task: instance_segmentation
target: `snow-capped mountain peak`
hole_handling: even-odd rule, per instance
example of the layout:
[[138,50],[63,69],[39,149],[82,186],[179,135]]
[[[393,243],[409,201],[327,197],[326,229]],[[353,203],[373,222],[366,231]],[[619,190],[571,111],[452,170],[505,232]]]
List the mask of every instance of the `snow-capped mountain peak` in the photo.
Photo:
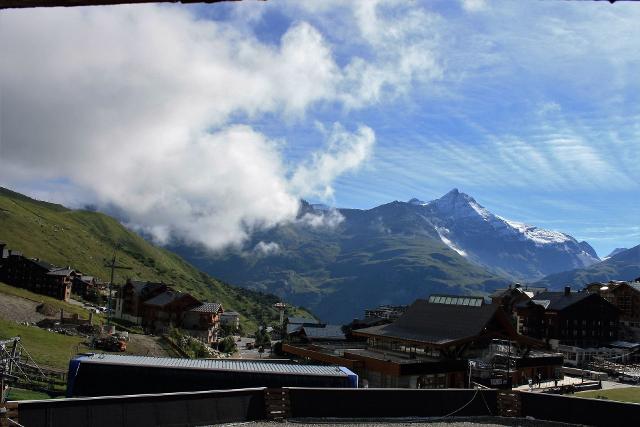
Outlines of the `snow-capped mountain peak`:
[[515,279],[536,279],[551,272],[585,267],[600,261],[592,247],[587,242],[579,242],[570,235],[557,231],[550,230],[507,219],[494,214],[480,204],[472,197],[454,188],[443,196],[425,204],[418,203],[416,198],[409,203],[425,207],[424,215],[436,230],[440,240],[460,255],[502,274],[507,273],[512,274]]
[[485,221],[491,221],[495,216],[473,199],[473,197],[461,192],[456,187],[440,198],[430,202],[426,205],[433,208],[440,213],[455,218],[461,218],[478,216]]
[[416,198],[411,198],[407,203],[414,205],[421,206],[423,206],[427,204],[427,202],[425,202]]

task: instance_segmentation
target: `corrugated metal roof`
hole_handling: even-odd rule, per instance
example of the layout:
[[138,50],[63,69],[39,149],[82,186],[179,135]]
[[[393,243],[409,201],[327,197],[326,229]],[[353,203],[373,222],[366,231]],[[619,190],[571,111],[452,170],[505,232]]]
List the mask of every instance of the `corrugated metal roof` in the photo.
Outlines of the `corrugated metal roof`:
[[347,377],[346,373],[334,366],[304,365],[251,361],[218,359],[189,359],[158,357],[103,354],[97,354],[88,356],[80,356],[81,363],[92,363],[116,365],[121,365],[185,369],[208,370],[236,372],[275,373],[286,375],[301,375]]

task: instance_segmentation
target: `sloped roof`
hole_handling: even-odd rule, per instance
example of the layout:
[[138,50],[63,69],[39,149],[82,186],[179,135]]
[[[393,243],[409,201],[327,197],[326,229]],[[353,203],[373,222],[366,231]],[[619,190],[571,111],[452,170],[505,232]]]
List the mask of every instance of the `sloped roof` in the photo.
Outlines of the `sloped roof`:
[[[56,269],[57,267],[45,261],[38,259],[31,259],[30,261],[40,267],[46,270],[50,271]],[[12,255],[16,255],[16,252],[13,252]]]
[[301,317],[289,317],[287,318],[288,324],[294,324],[303,325],[310,324],[308,325],[320,324],[320,322],[314,319]]
[[168,290],[144,302],[144,304],[149,305],[161,307],[165,306],[184,297],[190,294],[174,291]]
[[340,325],[327,325],[323,327],[319,326],[303,326],[302,329],[306,337],[312,340],[345,340],[346,337]]
[[47,275],[62,276],[67,276],[76,272],[72,269],[68,268],[61,268],[59,269],[55,269],[47,273]]
[[364,334],[437,344],[441,344],[473,337],[481,334],[496,313],[499,307],[495,305],[483,305],[478,307],[461,305],[432,304],[425,300],[416,300],[402,316],[395,323],[367,328],[352,331],[355,335]]
[[200,304],[200,305],[190,309],[189,311],[193,312],[206,313],[217,313],[222,307],[220,303],[217,303],[205,302]]
[[286,330],[286,332],[288,335],[299,331],[301,330],[303,326],[300,324],[288,324]]
[[[584,299],[596,294],[585,292],[572,292],[567,295],[562,290],[557,292],[543,292],[536,295],[534,300],[532,300],[535,304],[542,305],[546,310],[560,311]],[[525,307],[528,302],[522,302],[516,306],[519,307]]]

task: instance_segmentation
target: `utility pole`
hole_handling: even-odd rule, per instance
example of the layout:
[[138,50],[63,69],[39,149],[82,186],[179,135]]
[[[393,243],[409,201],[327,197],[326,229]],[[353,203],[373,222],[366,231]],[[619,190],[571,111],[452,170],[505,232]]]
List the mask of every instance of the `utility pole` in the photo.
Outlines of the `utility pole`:
[[114,249],[112,258],[109,263],[105,264],[105,267],[110,268],[110,274],[109,291],[107,311],[107,325],[111,325],[112,309],[112,293],[114,278],[114,273],[116,269],[125,269],[130,270],[133,268],[125,266],[117,265],[116,261],[116,257],[117,245]]

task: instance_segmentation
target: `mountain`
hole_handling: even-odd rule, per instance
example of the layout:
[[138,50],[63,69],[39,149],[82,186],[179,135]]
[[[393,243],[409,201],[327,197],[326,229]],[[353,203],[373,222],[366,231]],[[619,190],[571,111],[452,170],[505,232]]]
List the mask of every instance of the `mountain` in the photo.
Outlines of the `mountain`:
[[118,263],[133,268],[117,275],[116,280],[124,281],[125,276],[145,280],[162,281],[176,285],[176,289],[186,291],[203,300],[221,302],[226,309],[234,309],[245,316],[246,327],[255,328],[257,324],[277,319],[278,315],[271,305],[279,301],[277,297],[230,286],[199,271],[175,254],[151,244],[123,226],[116,220],[104,214],[81,210],[72,210],[60,205],[34,200],[23,195],[0,187],[0,240],[6,242],[9,248],[23,252],[27,256],[40,258],[57,265],[70,265],[88,274],[105,279],[109,276],[107,270],[103,265],[105,260],[112,256],[114,245],[119,244]]
[[608,255],[602,259],[603,261],[608,259],[615,255],[616,255],[629,249],[627,248],[616,248]]
[[441,198],[421,205],[426,216],[430,218],[442,241],[474,263],[485,267],[496,274],[516,280],[525,281],[532,281],[540,279],[549,274],[588,266],[600,261],[595,251],[587,242],[579,242],[568,234],[547,230],[506,219],[491,213],[468,195],[454,189]]
[[640,277],[640,244],[630,249],[625,250],[616,254],[601,262],[582,269],[577,269],[550,275],[535,284],[537,286],[545,286],[549,288],[560,288],[567,285],[570,285],[575,288],[581,288],[588,283],[597,282],[606,282],[610,280],[633,280]]
[[[204,249],[185,246],[171,247],[199,268],[231,282],[255,289],[277,294],[284,299],[309,308],[323,320],[333,322],[345,322],[363,315],[363,310],[381,304],[408,304],[431,293],[455,293],[478,294],[506,285],[507,281],[473,264],[442,242],[429,220],[421,214],[422,207],[400,202],[394,202],[369,210],[343,209],[328,212],[315,210],[304,202],[297,221],[254,234],[247,250],[210,253]],[[266,253],[260,249],[267,246],[278,249]]]
[[491,213],[469,196],[455,189],[438,199],[427,203],[415,198],[407,202],[396,201],[367,210],[318,208],[303,201],[297,220],[266,231],[256,232],[243,250],[235,249],[213,254],[204,248],[177,244],[170,247],[199,268],[225,280],[249,288],[277,294],[284,299],[309,308],[322,319],[328,321],[347,321],[362,315],[363,309],[382,304],[406,304],[433,293],[485,293],[512,280],[538,280],[548,274],[590,265],[599,261],[596,252],[585,242],[579,242],[569,235],[507,220]]

